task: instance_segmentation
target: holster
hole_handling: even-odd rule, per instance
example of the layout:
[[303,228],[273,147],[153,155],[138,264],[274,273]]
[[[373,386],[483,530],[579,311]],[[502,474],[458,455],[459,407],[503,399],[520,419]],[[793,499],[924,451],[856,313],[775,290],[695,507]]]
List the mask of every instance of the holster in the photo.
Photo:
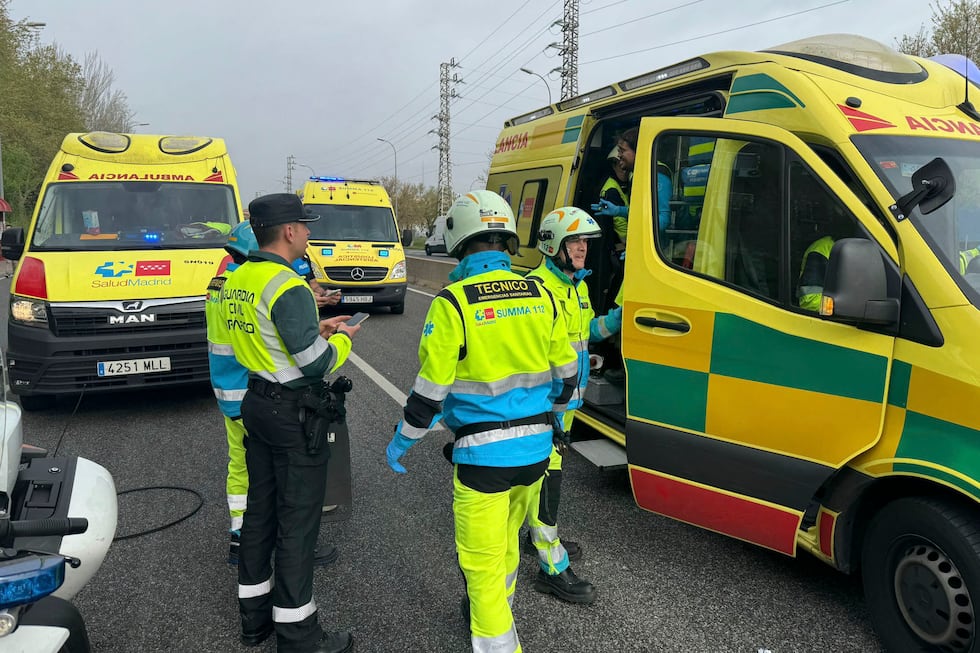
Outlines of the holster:
[[330,430],[330,424],[343,424],[346,418],[345,399],[345,393],[339,392],[333,392],[323,383],[314,385],[303,391],[298,400],[298,404],[300,408],[300,420],[304,430],[307,453],[314,455],[318,454],[327,443],[327,435]]

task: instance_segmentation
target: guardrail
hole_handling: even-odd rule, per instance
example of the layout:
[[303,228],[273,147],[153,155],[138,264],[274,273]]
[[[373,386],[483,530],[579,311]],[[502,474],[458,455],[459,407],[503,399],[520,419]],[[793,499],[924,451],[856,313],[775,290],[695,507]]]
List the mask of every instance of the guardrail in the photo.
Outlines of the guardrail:
[[435,258],[407,257],[406,262],[408,283],[421,286],[437,292],[449,283],[448,276],[458,263],[457,259],[445,258]]

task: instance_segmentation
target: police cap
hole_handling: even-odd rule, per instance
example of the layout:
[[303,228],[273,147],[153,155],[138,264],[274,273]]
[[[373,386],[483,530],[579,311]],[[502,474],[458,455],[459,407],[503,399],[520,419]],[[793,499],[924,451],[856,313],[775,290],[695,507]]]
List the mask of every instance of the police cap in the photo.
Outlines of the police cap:
[[295,222],[312,222],[318,220],[320,216],[308,212],[297,195],[290,193],[273,193],[256,198],[250,202],[248,208],[251,226],[260,228]]

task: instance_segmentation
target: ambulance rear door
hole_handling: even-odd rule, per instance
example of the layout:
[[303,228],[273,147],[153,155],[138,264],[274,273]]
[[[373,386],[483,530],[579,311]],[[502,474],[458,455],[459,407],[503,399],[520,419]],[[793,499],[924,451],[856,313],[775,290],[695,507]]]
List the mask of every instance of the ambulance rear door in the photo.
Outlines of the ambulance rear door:
[[[897,261],[897,250],[883,228],[830,168],[801,140],[785,130],[765,124],[714,118],[643,118],[630,209],[624,292],[623,351],[627,373],[627,455],[635,499],[643,508],[794,556],[800,522],[822,484],[855,455],[873,446],[880,436],[895,338],[885,332],[830,321],[800,307],[800,283],[804,254],[819,238],[869,238],[878,243],[884,258]],[[691,144],[713,141],[713,154],[706,180],[704,202],[693,228],[675,229],[677,214],[663,231],[657,222],[656,161],[682,167]],[[673,188],[673,196],[683,196],[683,188]]]

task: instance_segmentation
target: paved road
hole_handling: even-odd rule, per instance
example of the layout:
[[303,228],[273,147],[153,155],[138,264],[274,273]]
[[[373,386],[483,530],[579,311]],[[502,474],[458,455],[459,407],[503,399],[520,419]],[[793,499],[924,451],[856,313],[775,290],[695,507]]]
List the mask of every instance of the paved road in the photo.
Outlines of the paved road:
[[[525,652],[730,652],[866,652],[879,650],[857,582],[806,556],[796,561],[639,510],[633,502],[625,472],[601,473],[574,453],[566,463],[562,533],[584,545],[585,557],[574,569],[598,585],[598,601],[593,606],[572,606],[537,593],[530,587],[536,564],[524,557],[514,609]],[[227,515],[224,499],[225,442],[222,421],[207,386],[161,392],[84,396],[73,414],[77,398],[64,398],[52,411],[25,415],[25,438],[32,443],[99,461],[113,473],[119,491],[149,486],[183,486],[202,494],[205,504],[196,515],[174,527],[153,534],[114,543],[100,572],[75,600],[87,619],[95,650],[109,653],[168,651],[246,651],[237,642],[236,572],[225,564]],[[321,536],[342,547],[339,563],[316,572],[315,594],[323,624],[353,630],[359,652],[468,652],[468,630],[457,612],[462,585],[454,560],[451,511],[451,469],[439,453],[448,433],[432,433],[406,456],[407,476],[398,478],[386,467],[383,451],[401,411],[365,370],[350,362],[342,369],[355,383],[349,402],[349,424],[353,442],[354,517],[347,523],[322,527]],[[404,393],[410,388],[416,369],[416,346],[429,297],[412,291],[404,315],[376,314],[362,328],[354,349],[366,364]],[[120,496],[119,535],[152,528],[188,513],[198,502],[192,493],[170,490],[149,490]]]

